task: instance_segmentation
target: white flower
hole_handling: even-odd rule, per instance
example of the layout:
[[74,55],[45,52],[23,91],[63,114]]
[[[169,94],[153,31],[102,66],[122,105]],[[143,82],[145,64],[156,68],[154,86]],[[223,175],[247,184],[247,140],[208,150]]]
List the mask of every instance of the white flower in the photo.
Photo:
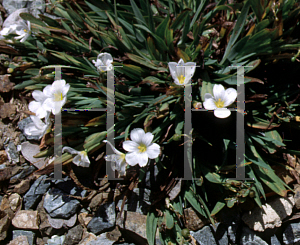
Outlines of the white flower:
[[225,90],[223,86],[219,84],[220,85],[215,84],[213,88],[213,92],[214,96],[213,97],[210,93],[206,93],[204,97],[206,99],[203,103],[204,108],[210,110],[214,110],[214,115],[219,118],[225,118],[229,116],[230,116],[231,112],[226,107],[232,104],[236,99],[237,95],[237,91],[233,88],[229,88]]
[[138,128],[131,130],[130,136],[131,140],[124,141],[123,144],[123,148],[128,152],[125,157],[127,163],[132,166],[138,164],[142,167],[146,166],[148,162],[148,158],[153,159],[155,159],[160,153],[160,147],[159,145],[155,143],[151,143],[154,137],[150,132],[146,133],[145,133],[143,129],[139,128]]
[[34,136],[38,136],[40,140],[49,128],[50,126],[50,117],[49,119],[50,114],[48,111],[45,117],[45,123],[39,118],[36,116],[30,116],[33,122],[28,124],[25,128],[24,130],[25,134]]
[[70,86],[68,83],[67,85],[65,80],[55,80],[52,85],[49,85],[45,87],[43,91],[44,95],[49,98],[44,101],[42,106],[47,110],[52,112],[55,115],[60,113],[61,111],[62,106],[66,103],[67,98],[66,95],[69,90]]
[[171,75],[174,80],[175,84],[180,85],[186,85],[189,83],[195,72],[196,67],[196,63],[194,62],[190,62],[184,63],[184,62],[181,58],[178,63],[174,62],[170,62],[168,63]]
[[16,40],[20,40],[20,42],[25,42],[30,35],[31,33],[31,26],[29,21],[27,21],[27,25],[22,21],[21,20],[18,24],[14,24],[8,27],[3,28],[0,32],[0,36],[6,36],[10,34],[15,34],[19,36],[15,37]]
[[28,106],[29,110],[35,113],[38,118],[43,118],[46,116],[47,112],[47,110],[42,106],[44,101],[47,99],[47,98],[44,93],[38,90],[34,90],[32,94],[32,95],[35,100],[36,101],[31,101]]
[[85,167],[89,167],[90,163],[90,161],[87,155],[87,152],[85,151],[78,151],[70,147],[66,147],[68,146],[62,148],[62,153],[67,152],[71,154],[76,154],[76,156],[74,157],[72,162],[76,165],[78,166]]
[[108,155],[105,158],[106,161],[110,161],[113,162],[111,166],[113,171],[118,171],[121,176],[125,176],[126,166],[125,154],[119,151],[114,147],[113,146],[109,141],[105,140],[103,140],[103,142],[108,143],[111,147],[115,153],[116,154]]
[[92,61],[99,72],[103,72],[112,70],[113,68],[112,64],[111,63],[113,62],[113,58],[112,58],[111,54],[107,53],[102,53],[100,54],[99,54],[96,61]]

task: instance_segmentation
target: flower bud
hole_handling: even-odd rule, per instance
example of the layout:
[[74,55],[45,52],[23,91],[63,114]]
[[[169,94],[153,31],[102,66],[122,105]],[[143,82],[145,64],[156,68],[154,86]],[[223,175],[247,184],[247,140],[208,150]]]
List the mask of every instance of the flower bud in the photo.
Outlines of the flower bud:
[[8,68],[7,71],[7,73],[11,73],[15,70],[12,68]]

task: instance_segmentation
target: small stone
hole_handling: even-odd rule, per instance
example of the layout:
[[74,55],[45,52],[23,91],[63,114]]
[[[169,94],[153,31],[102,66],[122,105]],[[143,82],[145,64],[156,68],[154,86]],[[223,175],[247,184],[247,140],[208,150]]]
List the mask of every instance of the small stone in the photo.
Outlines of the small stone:
[[89,205],[90,209],[94,212],[97,211],[97,210],[101,204],[103,199],[103,193],[100,193],[98,194],[94,197],[92,199]]
[[68,219],[51,218],[51,217],[48,213],[47,215],[49,223],[53,228],[58,229],[62,228],[63,227],[71,227],[75,225],[77,219],[77,215],[76,213]]
[[22,180],[19,184],[15,185],[14,190],[13,188],[13,192],[20,194],[24,194],[29,190],[30,186],[30,179],[24,179],[26,180]]
[[300,185],[296,184],[298,185],[295,185],[294,191],[295,191],[294,199],[295,201],[295,205],[298,210],[300,209]]
[[89,222],[92,220],[93,216],[91,214],[85,213],[81,213],[78,215],[78,219],[81,225],[86,228]]
[[268,228],[280,227],[283,219],[292,214],[292,210],[295,203],[292,196],[288,198],[279,197],[273,200],[266,204],[262,205],[262,209],[258,207],[248,213],[245,213],[241,219],[252,229],[256,231],[263,231]]
[[8,143],[8,145],[4,147],[8,158],[10,163],[17,164],[15,163],[19,163],[19,155],[17,151],[16,147],[12,141]]
[[10,219],[8,215],[6,215],[0,219],[0,241],[5,239],[7,236],[7,232],[9,228],[10,224]]
[[2,163],[4,163],[8,160],[7,154],[5,150],[1,150],[0,153],[0,160],[1,166],[3,164],[5,167],[5,164]]
[[47,242],[48,245],[63,245],[65,240],[65,235],[60,236],[56,235],[53,235]]
[[112,228],[115,224],[116,218],[115,207],[115,203],[113,202],[111,203],[105,203],[100,206],[96,214],[93,218],[89,223],[87,227],[87,229],[97,235],[98,234],[106,230],[107,229]]
[[40,151],[39,145],[35,144],[31,144],[30,142],[26,141],[21,144],[21,152],[25,159],[35,166],[38,169],[40,169],[47,164],[48,161],[47,161],[46,157],[42,158],[34,158],[34,156],[41,152]]
[[68,196],[67,194],[62,191],[58,189],[52,189],[47,192],[44,202],[44,207],[47,212],[49,213],[52,218],[59,218],[68,219],[75,214],[81,203],[77,200]]
[[203,221],[201,220],[192,208],[186,208],[188,209],[184,209],[184,213],[186,218],[185,220],[186,222],[185,224],[186,228],[187,228],[192,231],[196,231],[200,229],[206,225],[207,223],[208,225],[208,221],[204,219]]
[[21,198],[19,194],[15,193],[14,192],[11,196],[10,194],[9,200],[10,208],[13,209],[11,210],[15,212],[20,205],[21,203]]
[[[123,211],[129,211],[136,212],[142,214],[147,215],[148,210],[150,206],[151,202],[150,200],[151,190],[144,188],[134,188],[132,193],[128,200],[126,200]],[[121,210],[121,206],[123,201],[123,197],[121,195],[120,199],[117,204],[117,205],[120,211]]]
[[34,244],[35,234],[35,233],[31,231],[21,230],[13,230],[13,239],[14,239],[20,236],[26,236],[29,244],[32,245]]
[[19,181],[23,179],[35,171],[36,169],[33,165],[29,166],[24,164],[22,167],[22,168],[21,172],[17,174],[12,177],[11,176],[10,183],[14,183]]
[[8,245],[29,245],[28,240],[26,236],[19,236],[17,237],[11,241],[10,241]]
[[39,220],[37,211],[24,210],[20,210],[14,215],[16,216],[12,219],[12,223],[16,228],[25,229],[32,229],[36,230],[39,229],[38,224]]
[[211,230],[209,226],[206,226],[200,230],[196,232],[192,231],[190,233],[193,238],[201,245],[206,245],[208,244],[213,245],[217,245],[216,241]]
[[129,230],[136,233],[142,237],[146,239],[146,223],[147,217],[148,216],[137,213],[129,211],[127,211],[125,216],[126,218],[124,224],[125,224],[124,227],[120,227],[128,230]]
[[77,244],[81,241],[83,233],[83,227],[80,225],[78,225],[69,230],[66,236],[66,237],[64,245],[72,245]]
[[286,228],[283,233],[283,243],[286,244],[293,244],[300,241],[300,223],[290,223]]
[[240,240],[240,244],[243,245],[248,245],[252,244],[259,245],[268,245],[267,243],[258,236],[257,237],[256,233],[251,230],[247,227],[243,227],[243,228]]
[[45,175],[41,176],[33,183],[28,192],[24,195],[23,199],[24,205],[24,209],[26,210],[30,209],[34,209],[37,204],[41,199],[43,194],[49,189],[51,184],[50,180],[46,180],[47,176]]
[[104,233],[96,237],[94,234],[86,232],[84,235],[82,241],[77,245],[97,245],[95,244],[104,245],[111,245],[116,241],[112,241],[107,238],[106,233]]

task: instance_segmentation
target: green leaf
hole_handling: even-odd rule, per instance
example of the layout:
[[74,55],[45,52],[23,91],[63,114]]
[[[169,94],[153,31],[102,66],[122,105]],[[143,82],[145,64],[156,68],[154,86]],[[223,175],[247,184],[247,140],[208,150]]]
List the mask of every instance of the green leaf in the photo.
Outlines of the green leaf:
[[143,25],[147,26],[146,22],[141,12],[134,1],[135,0],[130,0],[131,5],[136,18],[137,22],[138,23],[142,25],[145,24]]
[[250,2],[252,9],[256,16],[257,20],[257,21],[259,24],[261,20],[264,12],[264,10],[260,0],[251,0]]
[[189,18],[189,16],[190,10],[186,9],[187,10],[183,10],[177,17],[172,24],[170,28],[171,29],[175,30],[180,29],[182,25],[185,21],[185,18]]
[[219,184],[224,183],[224,180],[221,179],[221,176],[216,173],[215,173],[211,171],[207,168],[202,165],[201,168],[202,171],[205,178],[209,181],[213,183],[215,183]]
[[25,20],[29,21],[34,24],[41,26],[46,27],[46,24],[42,21],[36,18],[31,14],[27,13],[20,13],[20,17]]
[[146,232],[147,240],[149,244],[150,245],[155,245],[155,237],[158,221],[158,217],[156,217],[153,211],[152,212],[148,212],[147,216],[146,225]]
[[198,8],[189,26],[189,30],[190,29],[194,26],[194,24],[198,18],[200,14],[203,10],[203,8],[207,5],[209,1],[208,0],[205,0],[201,1],[201,3]]
[[185,193],[184,197],[192,206],[198,213],[207,218],[208,218],[208,217],[205,211],[204,210],[201,206],[201,205],[197,200],[197,199],[194,194],[191,190],[187,190],[189,191],[185,191]]
[[220,210],[226,206],[226,204],[224,200],[220,201],[218,201],[215,206],[211,212],[212,217],[213,216],[217,214]]
[[98,15],[103,19],[104,19],[104,20],[108,18],[105,13],[105,10],[102,10],[89,2],[85,0],[85,2],[90,9],[91,9]]
[[174,226],[174,219],[172,213],[167,209],[165,213],[166,217],[166,228],[168,229],[172,229]]
[[219,63],[222,65],[224,63],[232,48],[232,47],[238,38],[240,34],[244,28],[245,23],[249,9],[251,1],[248,0],[243,7],[239,16],[236,23],[229,41],[224,54],[221,62]]
[[162,39],[166,38],[165,37],[166,30],[168,27],[170,22],[170,18],[168,13],[168,16],[160,23],[156,29],[156,35],[160,37]]

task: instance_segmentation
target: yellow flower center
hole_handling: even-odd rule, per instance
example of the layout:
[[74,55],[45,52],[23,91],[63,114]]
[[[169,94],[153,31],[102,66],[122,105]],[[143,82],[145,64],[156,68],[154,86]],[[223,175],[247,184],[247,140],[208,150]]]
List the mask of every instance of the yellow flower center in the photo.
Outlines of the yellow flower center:
[[62,93],[55,93],[54,96],[54,101],[62,101],[63,99]]
[[181,74],[178,78],[179,83],[182,84],[184,83],[185,79],[186,78],[182,75]]
[[221,100],[221,98],[219,98],[218,101],[215,102],[216,107],[219,108],[223,108],[224,106],[224,101]]
[[83,156],[87,156],[87,152],[85,151],[81,151],[81,153]]
[[146,145],[142,143],[138,146],[138,148],[140,153],[142,153],[146,151],[147,149]]
[[27,32],[27,29],[22,30],[25,32]]

